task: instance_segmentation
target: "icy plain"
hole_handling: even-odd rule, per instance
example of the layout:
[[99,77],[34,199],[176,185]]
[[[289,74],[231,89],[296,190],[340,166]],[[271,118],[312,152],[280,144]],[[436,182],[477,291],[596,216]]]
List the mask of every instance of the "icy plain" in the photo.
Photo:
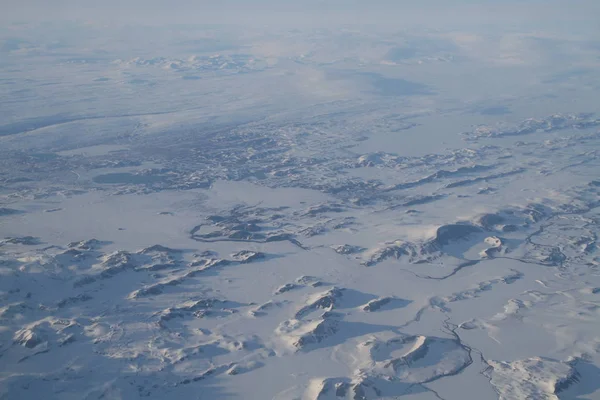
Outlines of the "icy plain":
[[255,29],[191,26],[177,29],[19,24],[0,27],[0,397],[4,399],[417,399],[600,399],[600,254],[597,247],[600,216],[600,116],[598,110],[600,40],[583,33],[568,36],[538,29],[496,30],[481,34],[461,30]]

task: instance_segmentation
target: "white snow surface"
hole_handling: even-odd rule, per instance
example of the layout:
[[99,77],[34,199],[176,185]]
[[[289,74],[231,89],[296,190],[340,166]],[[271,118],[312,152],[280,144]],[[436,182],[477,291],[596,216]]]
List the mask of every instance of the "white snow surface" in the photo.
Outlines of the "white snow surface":
[[199,27],[113,29],[75,24],[69,27],[15,24],[0,30],[0,376],[0,399],[355,399],[600,399],[600,225],[600,138],[598,44],[584,34],[564,37],[528,26],[482,34],[445,29],[422,31],[336,30]]

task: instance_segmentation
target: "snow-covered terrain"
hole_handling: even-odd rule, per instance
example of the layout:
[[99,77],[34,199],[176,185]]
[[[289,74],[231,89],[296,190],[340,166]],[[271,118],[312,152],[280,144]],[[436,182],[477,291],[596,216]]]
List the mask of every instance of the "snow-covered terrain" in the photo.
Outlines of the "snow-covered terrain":
[[450,30],[397,32],[344,29],[238,29],[204,26],[170,29],[75,25],[69,27],[28,24],[14,24],[0,30],[0,399],[367,399],[600,399],[600,176],[599,41],[586,34],[563,36],[533,29],[479,33]]

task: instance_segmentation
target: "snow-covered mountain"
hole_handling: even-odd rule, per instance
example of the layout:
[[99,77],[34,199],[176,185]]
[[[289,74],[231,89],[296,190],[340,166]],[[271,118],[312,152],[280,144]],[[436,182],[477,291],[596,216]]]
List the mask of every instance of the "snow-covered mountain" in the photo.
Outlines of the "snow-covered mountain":
[[597,45],[586,35],[563,38],[525,26],[518,32],[482,33],[451,30],[395,32],[368,28],[314,29],[191,27],[177,29],[72,27],[78,34],[65,36],[64,27],[16,25],[0,29],[0,232],[0,399],[362,399],[600,399],[600,260],[598,251],[600,187]]

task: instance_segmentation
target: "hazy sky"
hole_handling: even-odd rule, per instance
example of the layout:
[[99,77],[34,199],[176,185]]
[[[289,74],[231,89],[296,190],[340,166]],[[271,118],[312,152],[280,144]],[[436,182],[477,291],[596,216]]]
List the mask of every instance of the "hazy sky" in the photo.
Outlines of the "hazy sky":
[[569,29],[597,29],[600,25],[596,18],[600,13],[600,0],[429,0],[414,1],[398,0],[229,0],[103,0],[0,0],[0,20],[7,22],[73,19],[99,23],[109,22],[154,24],[169,23],[217,23],[293,25],[313,24],[324,26],[331,24],[366,24],[396,27],[420,25],[432,28],[456,27],[462,25],[554,25],[558,28]]

